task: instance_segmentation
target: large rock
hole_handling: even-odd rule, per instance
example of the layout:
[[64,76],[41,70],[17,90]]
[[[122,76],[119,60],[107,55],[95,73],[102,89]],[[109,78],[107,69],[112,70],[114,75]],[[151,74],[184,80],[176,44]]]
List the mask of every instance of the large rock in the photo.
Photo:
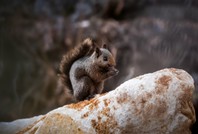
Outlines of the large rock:
[[145,133],[151,133],[159,134],[163,133],[186,134],[191,133],[190,128],[195,121],[195,115],[194,108],[192,104],[192,94],[194,90],[194,82],[191,76],[186,72],[181,69],[166,69],[155,72],[154,73],[146,74],[130,80],[124,83],[114,90],[106,94],[99,95],[89,101],[87,100],[74,104],[67,105],[54,110],[45,115],[32,118],[19,120],[9,123],[0,123],[0,133],[40,133],[44,134],[49,133],[55,133],[64,134],[62,133],[75,134],[89,133],[91,134],[98,133],[102,134],[117,133],[136,133],[140,134]]

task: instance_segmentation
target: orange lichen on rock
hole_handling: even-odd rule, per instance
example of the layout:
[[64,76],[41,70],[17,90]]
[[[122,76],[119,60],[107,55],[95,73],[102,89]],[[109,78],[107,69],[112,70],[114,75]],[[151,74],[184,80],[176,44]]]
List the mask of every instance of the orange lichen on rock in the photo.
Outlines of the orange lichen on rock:
[[89,106],[89,110],[91,111],[96,108],[97,108],[99,103],[100,103],[98,99],[93,99],[89,100],[92,102]]
[[79,110],[83,109],[84,107],[92,103],[90,102],[92,101],[85,100],[77,103],[76,103],[68,105],[66,106],[69,108]]
[[72,109],[81,110],[85,107],[89,105],[89,109],[92,110],[96,107],[97,107],[99,102],[97,98],[93,98],[90,100],[86,100],[76,103],[68,105],[67,106],[67,107]]
[[166,75],[163,75],[163,76],[159,78],[157,83],[164,86],[168,86],[169,85],[169,81],[171,81],[171,77]]
[[170,76],[165,75],[161,76],[161,77],[157,79],[156,84],[156,93],[158,94],[162,94],[168,90],[169,84],[169,83],[172,79]]
[[[98,117],[96,121],[96,119],[92,119],[91,122],[92,127],[95,129],[96,133],[107,134],[113,134],[113,129],[118,127],[117,121],[115,119],[113,115],[111,115],[110,110],[110,108],[106,107],[104,110],[98,113]],[[106,118],[104,119],[102,121],[102,118]]]
[[121,104],[128,101],[130,97],[129,97],[127,93],[124,93],[119,96],[117,96],[116,101],[117,99],[117,103]]

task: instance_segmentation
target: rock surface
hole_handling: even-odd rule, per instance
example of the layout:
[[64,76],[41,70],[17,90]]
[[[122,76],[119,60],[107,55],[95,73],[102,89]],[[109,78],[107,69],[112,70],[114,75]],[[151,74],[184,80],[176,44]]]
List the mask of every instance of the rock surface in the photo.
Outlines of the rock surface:
[[192,96],[194,89],[194,82],[191,76],[183,70],[171,68],[162,70],[152,73],[143,75],[127,81],[118,87],[116,89],[105,94],[99,95],[89,101],[84,101],[74,104],[67,105],[54,110],[45,115],[27,119],[16,120],[16,121],[9,123],[0,123],[0,133],[40,133],[57,133],[61,134],[65,133],[74,134],[79,134],[88,133],[92,134],[97,133],[102,134],[117,133],[115,134],[126,133],[136,133],[140,134],[145,133],[151,133],[159,134],[163,133],[186,134],[191,133],[190,129],[195,121],[195,115],[194,108],[192,104]]

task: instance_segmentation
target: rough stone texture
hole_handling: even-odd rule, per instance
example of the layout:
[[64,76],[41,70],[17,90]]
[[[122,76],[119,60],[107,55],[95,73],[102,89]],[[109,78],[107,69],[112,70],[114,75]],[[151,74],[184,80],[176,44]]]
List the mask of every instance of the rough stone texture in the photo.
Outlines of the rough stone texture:
[[[152,73],[143,75],[127,81],[111,92],[97,96],[89,101],[84,101],[74,104],[67,105],[54,110],[43,116],[37,117],[36,121],[32,122],[29,118],[27,122],[24,119],[25,128],[12,129],[13,133],[16,132],[19,134],[26,133],[57,133],[61,134],[65,133],[74,134],[92,134],[97,133],[102,134],[117,133],[115,134],[128,133],[133,133],[144,134],[142,133],[159,134],[163,133],[186,134],[191,133],[190,128],[195,121],[195,112],[192,103],[192,94],[194,90],[194,82],[191,76],[183,70],[171,68],[162,70]],[[0,123],[0,133],[5,133],[6,130],[10,129],[21,120],[9,123]]]

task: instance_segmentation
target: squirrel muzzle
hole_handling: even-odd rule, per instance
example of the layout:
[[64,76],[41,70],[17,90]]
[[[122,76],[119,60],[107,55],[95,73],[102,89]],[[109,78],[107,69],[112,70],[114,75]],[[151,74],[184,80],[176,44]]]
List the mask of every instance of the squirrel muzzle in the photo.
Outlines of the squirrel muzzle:
[[119,73],[118,69],[117,69],[114,67],[110,67],[108,73],[109,76],[114,76],[118,74]]

